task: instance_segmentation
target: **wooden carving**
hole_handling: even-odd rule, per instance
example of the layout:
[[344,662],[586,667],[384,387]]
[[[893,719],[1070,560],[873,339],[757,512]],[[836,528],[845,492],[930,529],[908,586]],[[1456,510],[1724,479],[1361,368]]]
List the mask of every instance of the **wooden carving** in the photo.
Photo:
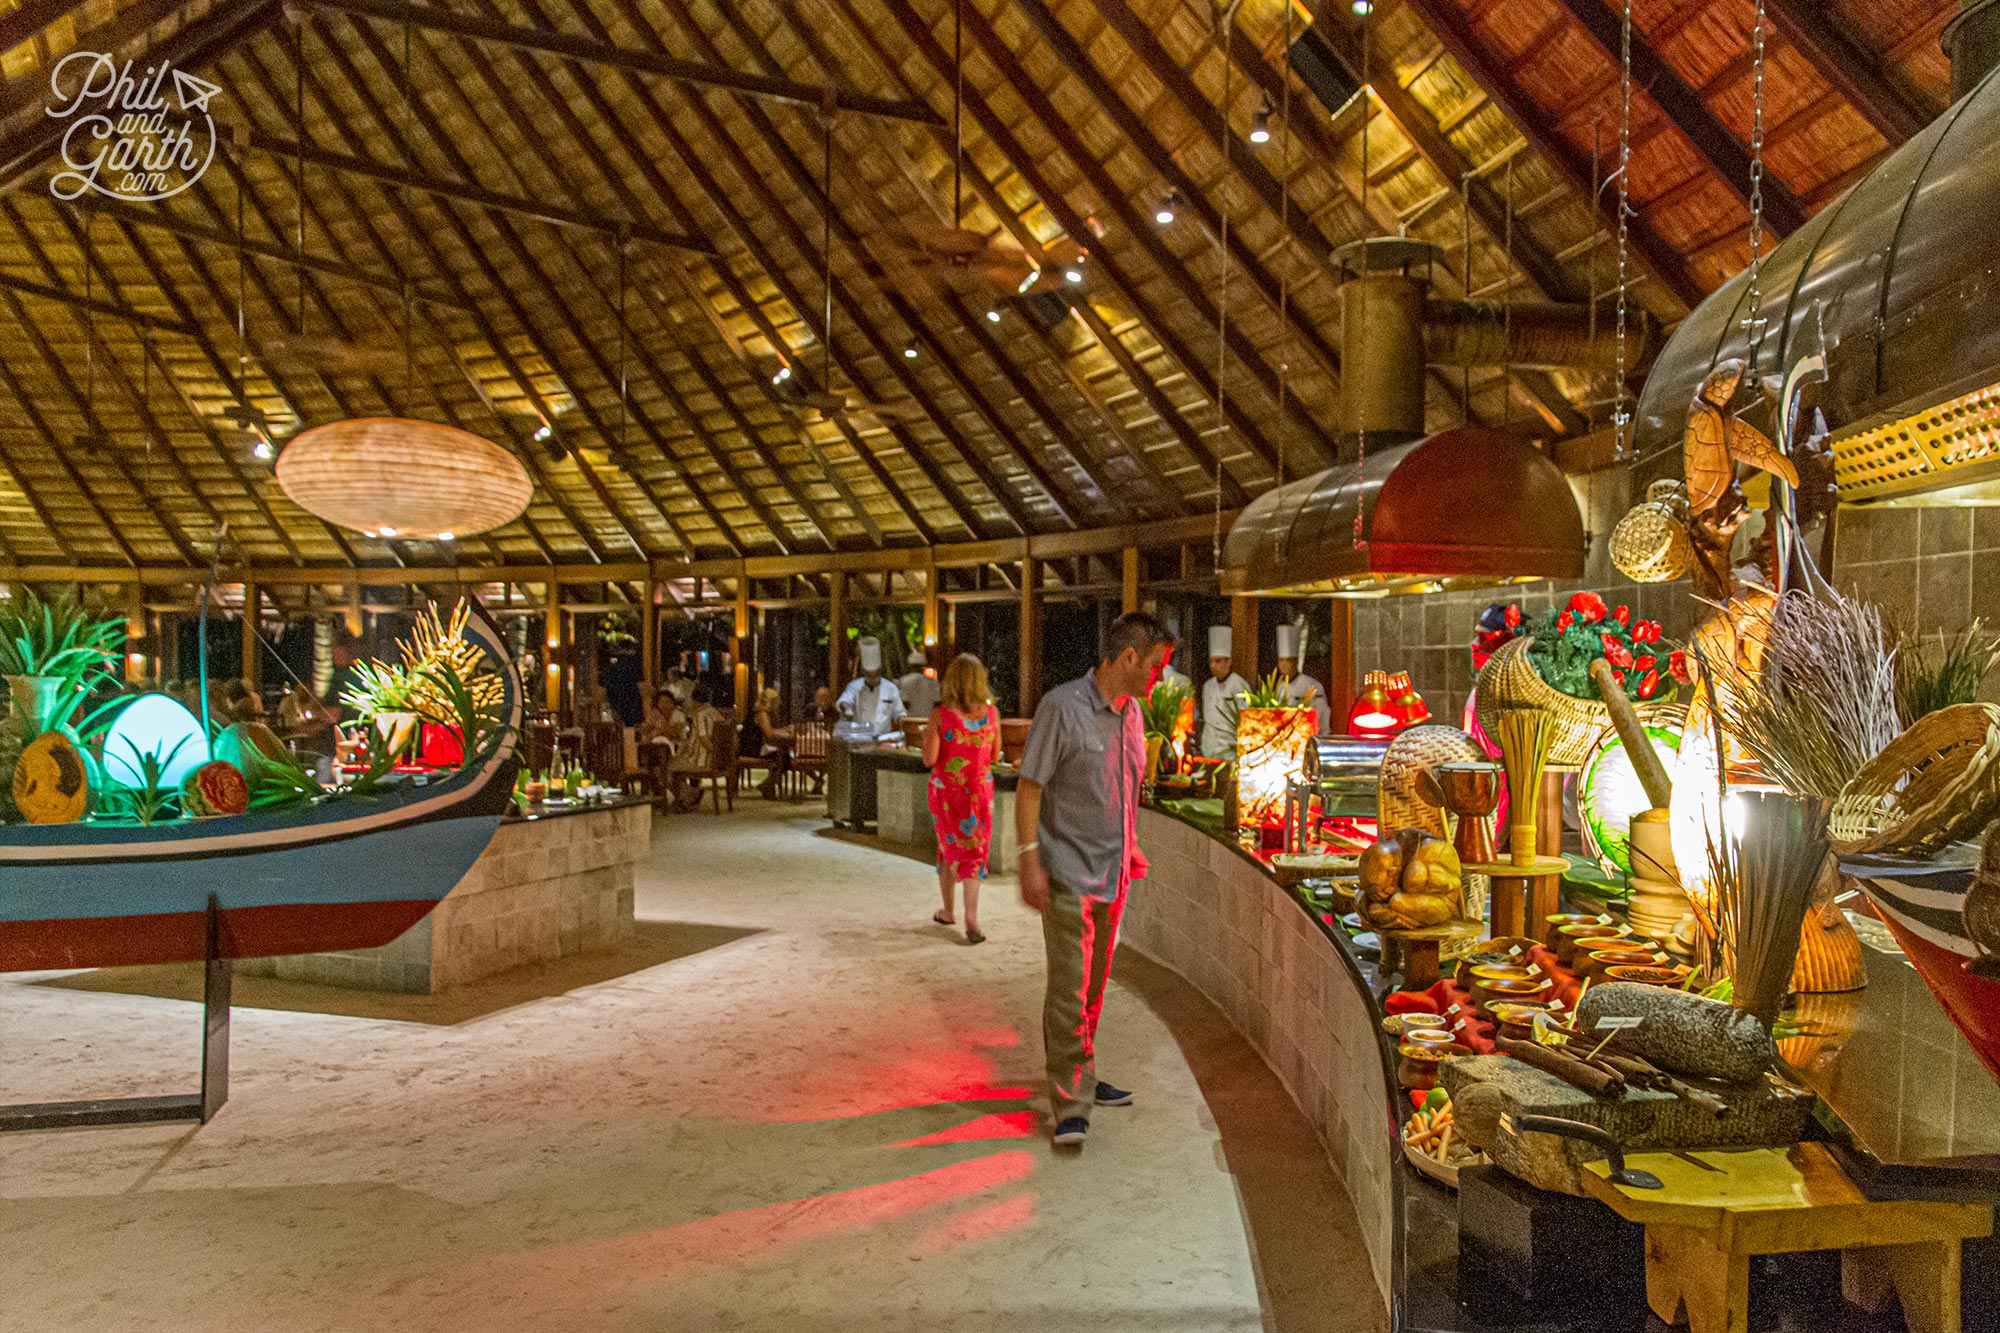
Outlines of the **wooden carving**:
[[1684,437],[1684,460],[1689,510],[1688,528],[1695,555],[1696,593],[1713,600],[1728,597],[1733,587],[1729,555],[1734,536],[1747,515],[1747,505],[1736,475],[1739,462],[1768,472],[1796,487],[1800,478],[1790,459],[1762,432],[1738,419],[1729,408],[1745,373],[1741,359],[1722,360],[1701,383],[1690,409]]

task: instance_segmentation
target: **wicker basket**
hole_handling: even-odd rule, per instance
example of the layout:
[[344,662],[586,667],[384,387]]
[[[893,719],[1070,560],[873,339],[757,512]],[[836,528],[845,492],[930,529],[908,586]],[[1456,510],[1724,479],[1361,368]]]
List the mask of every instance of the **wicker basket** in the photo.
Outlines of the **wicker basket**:
[[1947,707],[1920,718],[1850,780],[1834,804],[1829,820],[1830,842],[1844,856],[1883,854],[1913,857],[1930,857],[1951,843],[1974,836],[2000,813],[2000,705],[1974,703]]
[[[1509,642],[1496,651],[1478,675],[1476,689],[1478,722],[1491,735],[1496,733],[1498,715],[1505,710],[1521,708],[1540,709],[1551,717],[1552,737],[1546,766],[1550,768],[1580,768],[1603,731],[1611,726],[1607,708],[1600,701],[1580,699],[1558,691],[1544,682],[1527,656],[1534,638],[1525,636]],[[1660,725],[1673,715],[1674,705],[1669,699],[1634,704],[1642,724]]]
[[1423,725],[1401,732],[1391,742],[1382,759],[1378,787],[1378,826],[1385,834],[1403,828],[1414,828],[1438,838],[1447,837],[1443,812],[1424,801],[1418,791],[1418,775],[1446,763],[1483,762],[1487,757],[1475,741],[1458,728],[1442,725]]
[[1637,583],[1666,582],[1685,576],[1693,566],[1693,548],[1686,528],[1687,508],[1685,489],[1679,481],[1662,479],[1649,486],[1646,499],[1628,511],[1615,526],[1610,539],[1610,554],[1615,569]]

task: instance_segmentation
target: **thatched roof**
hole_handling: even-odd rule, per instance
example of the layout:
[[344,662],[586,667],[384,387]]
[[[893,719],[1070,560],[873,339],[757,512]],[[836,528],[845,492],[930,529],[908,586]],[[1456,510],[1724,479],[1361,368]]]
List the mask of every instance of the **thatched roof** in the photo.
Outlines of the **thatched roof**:
[[[1085,282],[1034,298],[952,290],[911,244],[953,225],[953,0],[438,0],[275,1],[15,0],[0,28],[0,565],[201,566],[225,522],[234,561],[272,565],[439,564],[451,553],[330,530],[286,501],[240,423],[247,404],[280,443],[303,424],[384,412],[454,422],[517,450],[537,482],[527,517],[458,554],[491,565],[781,554],[962,541],[1202,516],[1228,506],[1329,461],[1339,373],[1338,297],[1325,258],[1344,242],[1401,228],[1446,248],[1445,295],[1601,302],[1615,281],[1607,192],[1591,198],[1615,151],[1618,84],[1602,0],[1400,0],[1363,23],[1342,8],[1290,14],[1292,35],[1314,28],[1315,79],[1288,58],[1281,0],[1242,0],[1224,53],[1209,0],[963,0],[961,227],[1053,260],[1086,246]],[[1634,301],[1667,323],[1745,263],[1750,0],[1638,0],[1633,11],[1645,77],[1634,104]],[[1947,77],[1936,39],[1952,0],[1770,0],[1767,227],[1780,236],[1943,106]],[[102,49],[202,70],[226,144],[201,182],[169,201],[76,208],[52,199],[47,71],[65,51]],[[1471,419],[1555,438],[1603,425],[1614,394],[1608,374],[1490,370],[1432,377],[1433,426]],[[822,392],[822,223],[831,223],[834,389],[877,409],[828,418],[793,405],[797,392]],[[832,214],[823,209],[821,87],[844,89],[831,125]],[[1261,148],[1246,137],[1265,99],[1280,113]],[[1365,69],[1377,99],[1328,106]],[[687,81],[691,66],[727,67],[733,88]],[[1170,189],[1181,193],[1173,225],[1152,220]],[[555,462],[534,435],[546,421],[565,455]],[[1217,140],[1226,86],[1230,140]]]

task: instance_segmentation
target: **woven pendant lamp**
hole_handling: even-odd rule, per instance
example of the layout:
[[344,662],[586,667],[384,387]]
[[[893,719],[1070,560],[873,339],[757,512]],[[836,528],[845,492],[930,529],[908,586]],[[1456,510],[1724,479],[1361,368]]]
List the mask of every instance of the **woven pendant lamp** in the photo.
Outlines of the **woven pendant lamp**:
[[401,418],[373,417],[342,420],[304,430],[285,445],[274,466],[280,487],[295,504],[327,522],[371,536],[396,539],[448,541],[489,531],[517,519],[527,508],[534,488],[524,466],[511,452],[472,433],[441,424]]

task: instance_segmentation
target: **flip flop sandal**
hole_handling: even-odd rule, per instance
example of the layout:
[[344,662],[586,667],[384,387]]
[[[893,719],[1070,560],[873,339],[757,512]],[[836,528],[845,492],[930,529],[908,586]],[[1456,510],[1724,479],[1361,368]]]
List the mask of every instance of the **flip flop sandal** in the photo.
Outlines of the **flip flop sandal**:
[[966,937],[968,944],[975,945],[985,942],[986,936],[981,932],[974,930],[967,930]]
[[943,926],[949,927],[956,924],[954,920],[945,916],[941,910],[931,918],[934,923]]

